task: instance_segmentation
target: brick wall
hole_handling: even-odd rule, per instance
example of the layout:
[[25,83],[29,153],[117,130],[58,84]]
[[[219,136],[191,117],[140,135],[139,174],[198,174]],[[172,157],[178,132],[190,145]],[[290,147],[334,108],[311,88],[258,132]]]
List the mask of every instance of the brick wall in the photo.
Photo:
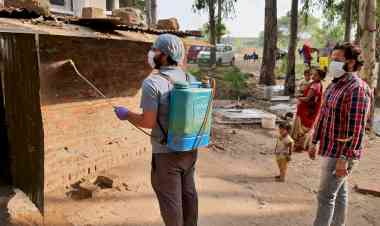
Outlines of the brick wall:
[[[140,87],[143,80],[151,71],[146,63],[146,53],[152,44],[115,40],[102,40],[98,39],[40,35],[41,86],[41,100],[45,138],[45,191],[50,191],[56,188],[63,187],[75,182],[81,178],[96,175],[100,172],[122,163],[127,163],[143,155],[150,154],[151,150],[149,139],[127,123],[121,122],[115,118],[110,102],[116,105],[126,105],[135,110],[139,110],[140,92]],[[99,98],[95,92],[85,83],[75,75],[74,71],[70,65],[58,63],[68,59],[73,59],[79,70],[83,74],[108,96],[106,100]]]

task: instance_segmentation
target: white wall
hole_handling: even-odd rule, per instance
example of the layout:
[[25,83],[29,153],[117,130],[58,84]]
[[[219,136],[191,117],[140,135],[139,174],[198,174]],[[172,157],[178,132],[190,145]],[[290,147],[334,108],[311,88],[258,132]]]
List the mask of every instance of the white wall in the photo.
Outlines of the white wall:
[[[66,3],[64,7],[56,5],[51,4],[51,11],[54,13],[64,14],[68,15],[81,16],[83,7],[92,7],[101,8],[105,10],[106,10],[106,0],[73,0],[73,6],[72,8],[70,4],[71,0],[66,0]],[[119,8],[119,0],[114,0],[114,6],[115,8]]]

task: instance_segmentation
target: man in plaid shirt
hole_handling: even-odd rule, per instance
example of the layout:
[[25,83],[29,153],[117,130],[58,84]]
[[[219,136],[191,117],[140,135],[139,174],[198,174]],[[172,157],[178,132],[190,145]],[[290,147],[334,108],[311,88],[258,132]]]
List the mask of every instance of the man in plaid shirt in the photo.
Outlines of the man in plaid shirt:
[[368,86],[363,80],[359,78],[357,72],[362,65],[360,58],[361,50],[349,43],[346,43],[335,47],[331,57],[332,62],[329,67],[329,72],[334,78],[332,82],[326,90],[319,118],[315,127],[311,148],[309,152],[311,158],[315,160],[316,150],[316,146],[319,141],[319,155],[323,157],[321,182],[318,197],[319,204],[316,218],[314,222],[314,226],[344,226],[346,222],[347,209],[348,205],[348,183],[347,179],[354,166],[362,156],[364,145],[366,124],[368,120],[369,116],[372,97],[372,93]]

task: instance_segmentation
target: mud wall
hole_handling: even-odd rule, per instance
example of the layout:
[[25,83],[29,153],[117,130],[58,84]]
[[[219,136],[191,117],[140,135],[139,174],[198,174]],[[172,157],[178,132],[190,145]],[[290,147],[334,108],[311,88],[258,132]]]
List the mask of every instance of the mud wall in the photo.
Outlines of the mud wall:
[[[45,140],[45,191],[49,191],[67,186],[84,177],[92,177],[109,168],[132,161],[142,155],[149,154],[151,150],[149,139],[127,123],[117,120],[114,115],[112,105],[126,105],[135,110],[139,110],[140,88],[142,82],[151,71],[146,62],[146,54],[150,47],[150,43],[123,41],[117,40],[55,36],[47,35],[39,35],[41,72],[40,77],[41,88],[40,94]],[[79,71],[97,86],[108,98],[103,99],[87,84],[77,76],[73,68],[69,63],[64,63],[68,59],[72,59]]]

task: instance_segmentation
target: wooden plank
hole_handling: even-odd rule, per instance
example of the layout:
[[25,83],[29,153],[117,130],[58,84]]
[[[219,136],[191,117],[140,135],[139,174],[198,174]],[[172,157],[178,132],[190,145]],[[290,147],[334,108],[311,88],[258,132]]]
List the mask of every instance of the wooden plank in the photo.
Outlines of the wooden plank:
[[40,87],[39,72],[39,63],[37,35],[31,34],[20,34],[0,33],[0,47],[2,50],[3,71],[2,75],[6,122],[8,130],[7,132],[9,143],[9,147],[11,162],[12,184],[24,191],[43,213],[44,191],[44,149],[42,120],[39,91]]
[[366,182],[361,182],[361,183],[356,185],[355,188],[355,190],[359,193],[363,194],[367,194],[372,195],[376,197],[380,197],[380,186],[378,182],[378,181],[374,180],[376,181]]

